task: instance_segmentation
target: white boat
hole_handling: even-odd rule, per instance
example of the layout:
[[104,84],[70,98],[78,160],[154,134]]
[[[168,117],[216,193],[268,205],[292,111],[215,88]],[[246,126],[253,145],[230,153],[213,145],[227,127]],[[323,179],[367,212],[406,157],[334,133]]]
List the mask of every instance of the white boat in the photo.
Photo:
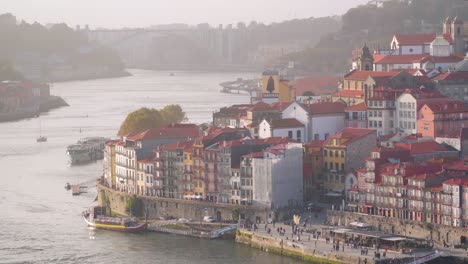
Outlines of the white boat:
[[103,151],[105,147],[105,144],[109,139],[102,137],[92,137],[88,138],[85,138],[79,141],[75,144],[69,145],[67,148],[67,153],[69,164],[81,164],[101,159],[103,159]]

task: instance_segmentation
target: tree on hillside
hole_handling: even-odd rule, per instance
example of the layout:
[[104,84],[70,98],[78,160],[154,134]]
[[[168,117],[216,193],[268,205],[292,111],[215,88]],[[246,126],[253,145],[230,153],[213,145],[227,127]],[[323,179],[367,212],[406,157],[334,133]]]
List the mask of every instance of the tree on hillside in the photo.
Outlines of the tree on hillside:
[[179,105],[169,105],[160,110],[151,108],[141,108],[129,114],[124,121],[121,126],[118,133],[119,136],[123,136],[129,134],[140,133],[148,129],[153,128],[157,128],[173,123],[179,123],[186,120],[185,113]]

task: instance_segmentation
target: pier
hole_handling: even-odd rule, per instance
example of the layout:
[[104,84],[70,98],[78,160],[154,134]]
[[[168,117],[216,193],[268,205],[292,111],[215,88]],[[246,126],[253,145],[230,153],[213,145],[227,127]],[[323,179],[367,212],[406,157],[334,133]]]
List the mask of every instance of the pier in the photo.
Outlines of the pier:
[[250,94],[251,92],[256,91],[260,91],[261,89],[259,85],[260,79],[253,79],[245,80],[239,77],[236,81],[224,82],[219,85],[222,87],[221,92],[226,93],[236,93],[245,92]]

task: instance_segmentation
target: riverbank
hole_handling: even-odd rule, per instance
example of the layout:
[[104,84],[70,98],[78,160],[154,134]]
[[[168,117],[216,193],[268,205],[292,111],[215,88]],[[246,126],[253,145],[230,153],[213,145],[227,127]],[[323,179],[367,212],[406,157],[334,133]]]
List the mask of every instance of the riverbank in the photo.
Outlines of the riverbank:
[[41,99],[29,107],[22,110],[16,112],[6,113],[0,113],[0,123],[5,122],[10,122],[17,121],[25,119],[37,117],[42,113],[58,108],[66,106],[69,106],[67,102],[62,98],[58,96],[49,96]]
[[86,71],[66,72],[62,72],[59,74],[54,74],[48,77],[49,82],[56,82],[56,83],[72,81],[77,81],[92,80],[103,79],[116,78],[132,76],[132,74],[125,70],[120,70],[116,71]]

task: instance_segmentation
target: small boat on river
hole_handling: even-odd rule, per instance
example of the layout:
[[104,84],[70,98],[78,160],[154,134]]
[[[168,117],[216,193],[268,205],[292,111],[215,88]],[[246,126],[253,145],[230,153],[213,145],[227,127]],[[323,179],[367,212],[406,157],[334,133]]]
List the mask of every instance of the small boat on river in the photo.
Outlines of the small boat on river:
[[88,226],[100,229],[123,232],[138,232],[145,231],[147,226],[146,223],[142,224],[138,223],[136,218],[128,217],[114,217],[106,216],[101,212],[105,212],[105,208],[96,206],[97,207],[92,207],[87,211],[83,212],[83,217]]

